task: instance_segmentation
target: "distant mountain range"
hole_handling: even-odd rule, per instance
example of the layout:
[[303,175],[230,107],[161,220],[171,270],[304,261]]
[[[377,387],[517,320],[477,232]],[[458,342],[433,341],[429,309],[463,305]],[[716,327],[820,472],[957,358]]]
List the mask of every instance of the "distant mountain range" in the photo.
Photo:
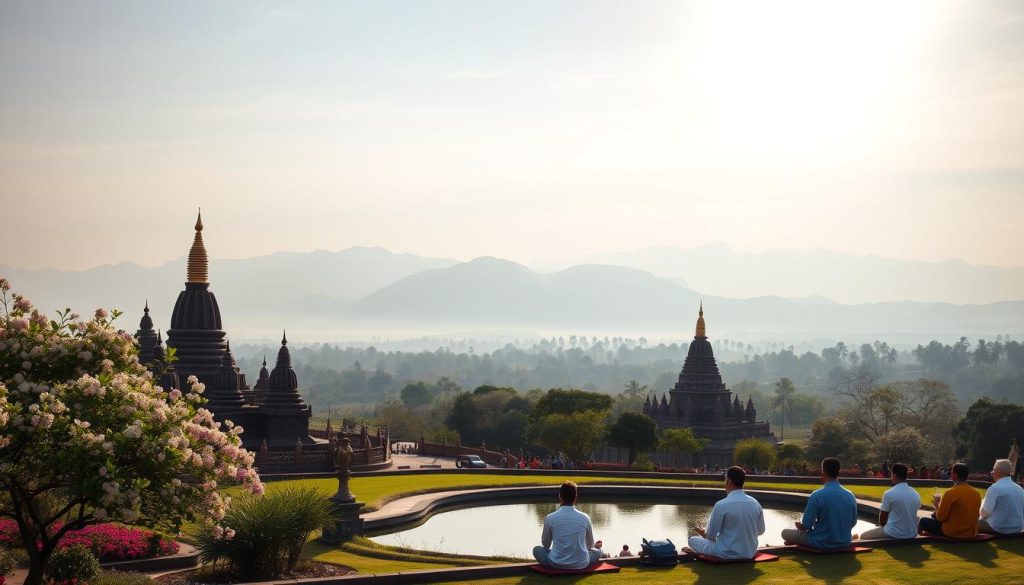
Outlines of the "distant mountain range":
[[[507,260],[485,257],[466,262],[391,253],[381,248],[354,248],[338,252],[282,253],[242,260],[213,261],[210,268],[212,289],[218,297],[227,330],[236,338],[272,338],[284,327],[295,340],[368,340],[372,338],[496,330],[534,331],[541,334],[574,334],[690,337],[699,301],[704,302],[710,335],[720,338],[799,341],[808,339],[885,340],[898,343],[916,343],[936,339],[951,340],[960,335],[979,337],[1024,333],[1024,300],[965,305],[906,301],[843,305],[820,296],[797,295],[739,298],[707,293],[704,285],[712,276],[687,277],[685,281],[701,284],[701,294],[672,278],[663,278],[636,268],[586,263],[551,272],[539,272]],[[157,326],[166,326],[176,295],[184,287],[184,259],[153,268],[126,263],[78,272],[16,270],[0,266],[0,274],[46,310],[69,304],[81,313],[98,306],[122,308],[126,313],[124,326],[133,330],[147,297]],[[753,291],[763,286],[761,272],[717,276],[719,284],[747,279]],[[828,283],[827,266],[805,265],[799,278]],[[1016,269],[990,269],[1002,274],[1006,285]],[[796,274],[800,256],[792,256],[789,272]],[[874,287],[887,288],[884,277],[875,279]],[[732,270],[748,260],[735,260]]]
[[822,249],[806,251],[769,250],[757,253],[738,253],[722,242],[688,249],[667,246],[645,248],[631,252],[594,255],[562,263],[535,267],[551,270],[582,264],[607,264],[645,270],[657,276],[679,281],[705,293],[737,298],[772,295],[787,298],[820,297],[843,303],[883,302],[894,301],[945,302],[964,304],[1024,300],[1024,267],[1009,268],[973,265],[959,259],[940,262],[923,262],[891,259],[874,256],[855,256]]

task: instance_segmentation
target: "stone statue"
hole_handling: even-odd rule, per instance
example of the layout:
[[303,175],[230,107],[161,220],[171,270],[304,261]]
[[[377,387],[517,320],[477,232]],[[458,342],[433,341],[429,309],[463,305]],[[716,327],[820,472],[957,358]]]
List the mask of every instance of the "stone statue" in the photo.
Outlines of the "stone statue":
[[353,450],[350,439],[339,432],[330,438],[330,451],[331,461],[335,466],[338,479],[338,490],[336,494],[329,498],[334,519],[333,525],[326,526],[321,535],[320,540],[329,544],[338,544],[363,533],[363,520],[360,516],[360,510],[363,506],[349,490],[348,483],[350,476],[350,468],[353,457]]
[[355,496],[349,491],[348,482],[350,475],[350,468],[353,455],[353,451],[350,439],[343,435],[332,444],[332,459],[335,466],[339,484],[338,491],[331,499],[340,502],[355,502]]

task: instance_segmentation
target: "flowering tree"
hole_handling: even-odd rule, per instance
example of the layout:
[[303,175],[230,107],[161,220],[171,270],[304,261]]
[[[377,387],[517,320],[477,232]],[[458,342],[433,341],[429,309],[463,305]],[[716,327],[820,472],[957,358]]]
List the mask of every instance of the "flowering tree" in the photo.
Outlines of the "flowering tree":
[[220,521],[230,501],[216,490],[225,483],[241,483],[254,493],[262,493],[262,485],[252,465],[254,457],[240,445],[241,428],[225,421],[223,432],[208,410],[202,408],[204,386],[190,376],[191,393],[184,395],[179,390],[163,391],[138,361],[133,337],[110,326],[113,317],[101,308],[91,320],[83,321],[68,309],[58,314],[59,320],[50,320],[22,296],[10,293],[10,283],[0,278],[0,516],[14,519],[31,562],[26,585],[41,585],[45,563],[65,533],[106,519],[157,527],[176,532],[183,521],[198,518]]

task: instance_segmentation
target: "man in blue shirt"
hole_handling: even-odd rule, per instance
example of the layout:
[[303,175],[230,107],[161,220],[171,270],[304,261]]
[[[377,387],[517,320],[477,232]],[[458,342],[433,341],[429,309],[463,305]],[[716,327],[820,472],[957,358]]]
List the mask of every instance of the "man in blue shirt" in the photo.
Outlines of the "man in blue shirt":
[[838,481],[840,466],[839,459],[829,457],[823,460],[821,464],[823,487],[813,492],[809,498],[802,520],[795,523],[795,529],[786,529],[782,531],[782,537],[785,542],[825,549],[836,549],[848,547],[851,543],[851,531],[857,521],[857,506],[855,496],[848,490],[842,487]]

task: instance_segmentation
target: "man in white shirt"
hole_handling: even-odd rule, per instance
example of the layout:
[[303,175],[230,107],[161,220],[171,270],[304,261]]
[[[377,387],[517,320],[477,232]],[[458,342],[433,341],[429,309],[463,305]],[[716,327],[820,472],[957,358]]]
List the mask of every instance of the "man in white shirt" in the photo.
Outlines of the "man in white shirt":
[[982,503],[978,525],[979,532],[998,534],[1019,534],[1024,531],[1024,488],[1012,481],[1013,466],[1008,459],[997,459],[991,472],[995,482],[987,490]]
[[601,541],[595,541],[590,517],[574,507],[578,492],[577,485],[571,481],[566,481],[559,488],[560,507],[545,518],[542,534],[542,545],[534,547],[533,555],[540,564],[557,569],[583,569],[598,562],[603,554]]
[[918,533],[918,511],[921,505],[920,494],[907,483],[908,466],[901,463],[895,463],[891,469],[891,482],[895,485],[883,494],[881,508],[879,515],[878,527],[868,530],[859,536],[863,540],[890,538],[899,539],[914,539]]
[[733,466],[727,470],[725,480],[726,497],[714,505],[707,528],[695,527],[696,536],[690,536],[688,540],[688,550],[725,559],[751,559],[756,555],[758,544],[758,536],[764,533],[765,527],[762,507],[756,499],[744,493],[745,473],[741,467]]

